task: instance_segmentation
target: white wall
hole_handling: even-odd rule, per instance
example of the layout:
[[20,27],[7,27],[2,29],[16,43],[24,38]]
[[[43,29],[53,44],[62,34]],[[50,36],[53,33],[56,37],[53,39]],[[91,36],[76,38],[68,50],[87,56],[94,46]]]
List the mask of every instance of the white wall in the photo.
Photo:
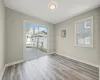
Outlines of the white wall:
[[49,27],[49,53],[54,52],[54,42],[53,44],[54,38],[54,34],[53,29],[54,31],[54,25],[50,23],[46,22],[34,17],[26,15],[11,9],[7,8],[6,9],[6,63],[9,63],[21,60],[23,60],[23,20],[31,21],[32,22],[38,24],[44,25]]
[[[70,19],[65,21],[58,24],[57,23],[55,29],[56,45],[56,51],[59,55],[60,54],[71,57],[75,59],[76,59],[87,62],[97,65],[100,65],[100,8],[96,8],[98,9],[95,9],[91,11],[89,11],[80,15],[74,17]],[[93,25],[93,32],[94,30],[93,35],[93,39],[94,43],[93,46],[94,44],[93,48],[89,48],[77,47],[75,45],[75,22],[82,19],[90,17],[91,16],[93,16],[94,19],[92,20],[94,20]],[[61,30],[62,30],[65,29],[67,33],[67,34],[66,38],[62,38],[61,35]]]
[[4,66],[4,50],[5,52],[4,47],[5,47],[4,44],[4,40],[5,36],[4,31],[5,27],[4,26],[4,19],[5,13],[4,12],[5,8],[4,10],[4,5],[3,0],[0,0],[0,74]]

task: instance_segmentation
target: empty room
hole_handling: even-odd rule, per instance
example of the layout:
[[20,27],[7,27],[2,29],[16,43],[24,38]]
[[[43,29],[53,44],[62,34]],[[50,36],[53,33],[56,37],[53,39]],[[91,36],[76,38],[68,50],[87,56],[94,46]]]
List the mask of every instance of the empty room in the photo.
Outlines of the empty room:
[[100,0],[0,0],[0,80],[100,80]]

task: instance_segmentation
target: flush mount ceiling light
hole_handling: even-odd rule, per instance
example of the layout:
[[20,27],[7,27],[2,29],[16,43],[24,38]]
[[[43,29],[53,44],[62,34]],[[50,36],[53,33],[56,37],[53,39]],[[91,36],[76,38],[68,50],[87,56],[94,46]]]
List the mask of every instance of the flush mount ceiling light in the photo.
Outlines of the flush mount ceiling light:
[[50,2],[48,5],[49,9],[53,10],[57,8],[57,4],[54,2]]

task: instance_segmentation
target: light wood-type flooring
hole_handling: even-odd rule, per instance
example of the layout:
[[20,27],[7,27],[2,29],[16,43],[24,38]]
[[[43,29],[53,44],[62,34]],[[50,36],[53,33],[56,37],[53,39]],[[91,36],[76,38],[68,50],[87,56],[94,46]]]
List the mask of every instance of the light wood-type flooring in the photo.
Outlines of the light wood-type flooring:
[[7,67],[4,73],[2,80],[99,80],[99,69],[95,67],[79,62],[65,57],[60,55],[54,54],[50,55],[49,55],[36,59],[25,62],[11,66]]

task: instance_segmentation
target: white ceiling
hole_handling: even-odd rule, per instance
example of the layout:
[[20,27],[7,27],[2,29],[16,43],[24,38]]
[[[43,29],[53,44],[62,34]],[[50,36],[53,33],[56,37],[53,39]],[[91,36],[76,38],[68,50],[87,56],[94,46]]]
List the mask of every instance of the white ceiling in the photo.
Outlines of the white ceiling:
[[51,23],[55,24],[68,19],[79,14],[92,9],[98,7],[100,3],[100,0],[51,0],[55,2],[56,2],[58,6],[57,9],[53,10],[51,10],[48,8],[48,4],[52,1],[50,0],[4,0],[6,6],[10,8],[21,12],[27,14],[31,16],[34,16],[41,19],[45,21],[47,21]]

